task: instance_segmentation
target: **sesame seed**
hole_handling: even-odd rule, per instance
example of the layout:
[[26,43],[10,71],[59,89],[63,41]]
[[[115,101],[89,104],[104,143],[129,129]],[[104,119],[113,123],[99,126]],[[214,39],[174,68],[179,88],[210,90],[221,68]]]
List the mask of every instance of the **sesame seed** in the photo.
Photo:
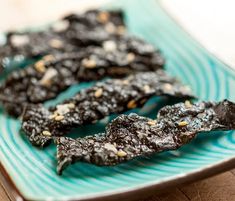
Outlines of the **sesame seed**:
[[96,67],[96,63],[95,60],[89,59],[84,59],[83,58],[82,63],[86,68],[92,68]]
[[127,107],[130,109],[136,108],[137,106],[136,101],[134,100],[132,100],[128,102]]
[[41,133],[45,136],[51,136],[51,133],[48,131],[44,131]]
[[117,153],[117,149],[116,148],[113,144],[109,143],[105,143],[104,148],[110,151],[114,151],[112,152]]
[[135,54],[133,53],[128,53],[126,58],[128,62],[130,62],[134,61],[135,57]]
[[98,120],[94,120],[90,123],[94,124],[98,122]]
[[95,142],[93,139],[89,139],[88,142],[92,144]]
[[121,25],[117,27],[117,34],[122,35],[126,32],[126,28],[123,26]]
[[41,80],[39,81],[41,85],[45,86],[49,86],[51,85],[51,81],[53,77],[54,78],[58,73],[57,70],[56,70],[53,68],[48,68]]
[[110,22],[105,25],[105,30],[109,33],[114,33],[116,29],[113,23]]
[[171,91],[172,89],[173,88],[171,84],[167,83],[165,84],[164,85],[164,89],[167,91]]
[[54,48],[59,49],[63,47],[63,42],[60,40],[56,39],[52,39],[49,41],[49,45]]
[[108,73],[112,74],[123,75],[130,74],[131,71],[133,71],[124,67],[110,67],[106,70],[108,70]]
[[104,23],[108,22],[109,18],[109,13],[107,12],[100,12],[97,17],[97,20],[102,23]]
[[182,86],[182,90],[186,93],[187,93],[191,92],[191,88],[188,86]]
[[188,125],[188,122],[184,121],[182,121],[177,124],[182,127]]
[[75,104],[73,103],[69,103],[68,106],[69,109],[71,109],[75,108]]
[[127,155],[127,153],[125,151],[121,150],[120,149],[117,153],[117,154],[119,157],[123,157]]
[[102,45],[105,51],[110,52],[112,52],[116,50],[117,48],[117,46],[115,42],[111,40],[103,42],[103,45]]
[[156,121],[155,120],[151,120],[147,122],[150,126],[156,125]]
[[56,122],[57,121],[60,121],[64,119],[64,116],[63,115],[59,115],[55,117]]
[[129,84],[129,80],[125,79],[127,80],[124,80],[122,81],[123,85],[128,85]]
[[148,100],[144,98],[144,99],[141,100],[140,103],[143,104]]
[[69,26],[69,22],[65,20],[61,20],[59,21],[54,23],[52,26],[53,31],[57,32],[61,32],[66,30]]
[[192,106],[192,105],[189,100],[186,100],[185,103],[186,108],[191,108]]
[[149,93],[151,90],[150,86],[148,85],[144,85],[144,88],[143,86],[145,93]]
[[53,119],[59,114],[55,113],[51,115],[50,114],[49,119]]
[[53,55],[47,55],[42,58],[42,59],[47,62],[50,61],[51,61],[55,59]]
[[100,88],[96,90],[94,94],[95,97],[98,98],[102,96],[103,90],[104,89]]
[[37,62],[36,62],[34,66],[37,71],[41,73],[44,73],[46,70],[46,68],[43,61],[41,60]]

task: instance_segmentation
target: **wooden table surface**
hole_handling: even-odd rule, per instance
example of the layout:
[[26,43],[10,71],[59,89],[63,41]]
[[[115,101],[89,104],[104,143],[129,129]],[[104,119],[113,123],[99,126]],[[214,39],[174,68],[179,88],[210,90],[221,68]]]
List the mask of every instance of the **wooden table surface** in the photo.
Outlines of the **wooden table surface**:
[[[235,201],[235,169],[232,170],[221,174],[220,174],[216,176],[187,185],[180,188],[175,188],[164,193],[152,196],[141,201],[198,201]],[[0,185],[0,201],[10,201],[10,200],[2,185]]]

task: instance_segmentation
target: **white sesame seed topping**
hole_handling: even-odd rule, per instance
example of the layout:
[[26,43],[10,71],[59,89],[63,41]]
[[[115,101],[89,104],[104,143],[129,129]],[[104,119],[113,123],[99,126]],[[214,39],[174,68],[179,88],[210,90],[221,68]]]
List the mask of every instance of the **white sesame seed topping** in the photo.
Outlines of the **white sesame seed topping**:
[[113,144],[107,143],[105,143],[104,148],[110,151],[114,151],[112,152],[117,153],[117,149],[116,148]]
[[59,115],[55,117],[56,122],[57,121],[60,121],[64,119],[64,116],[63,115]]
[[115,42],[110,40],[108,41],[103,42],[103,46],[104,50],[108,52],[112,52],[116,50],[117,48],[117,46]]
[[130,62],[134,61],[135,57],[135,54],[133,53],[128,53],[127,56],[127,61]]
[[119,157],[123,157],[127,155],[127,153],[125,151],[121,150],[120,149],[117,153],[117,154]]
[[45,136],[51,136],[51,133],[48,131],[44,131],[41,133]]
[[173,88],[171,84],[167,83],[165,84],[164,85],[164,89],[167,91],[171,91]]
[[103,90],[104,89],[100,88],[96,90],[94,94],[95,97],[98,98],[102,96]]
[[52,39],[49,41],[49,45],[54,48],[59,49],[63,47],[64,45],[64,44],[61,40],[57,39]]
[[48,68],[45,73],[41,80],[39,81],[41,85],[47,86],[50,85],[52,78],[53,78],[58,74],[57,70],[56,70],[53,68]]
[[10,39],[12,44],[14,45],[12,46],[19,47],[25,45],[29,43],[29,37],[26,35],[12,35]]
[[55,22],[52,26],[53,31],[57,32],[61,32],[66,30],[69,26],[69,22],[65,20],[63,20]]
[[96,64],[95,60],[85,58],[85,59],[82,60],[82,64],[87,68],[95,68],[96,66]]

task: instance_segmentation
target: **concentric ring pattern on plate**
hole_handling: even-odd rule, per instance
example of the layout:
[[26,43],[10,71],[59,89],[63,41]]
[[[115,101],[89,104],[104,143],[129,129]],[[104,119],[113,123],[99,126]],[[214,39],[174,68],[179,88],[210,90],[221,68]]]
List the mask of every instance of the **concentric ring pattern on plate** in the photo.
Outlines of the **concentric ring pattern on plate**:
[[[126,191],[141,186],[145,186],[172,179],[180,174],[185,174],[193,172],[210,165],[215,164],[224,159],[228,159],[235,156],[235,135],[233,131],[225,132],[215,132],[208,134],[202,134],[190,144],[177,151],[164,153],[153,156],[149,158],[143,158],[113,167],[97,167],[92,165],[80,163],[72,166],[65,171],[63,176],[57,176],[55,170],[56,163],[55,158],[55,147],[51,146],[43,151],[32,147],[21,133],[19,135],[20,122],[9,117],[0,112],[0,119],[1,124],[0,131],[0,156],[1,162],[18,188],[25,198],[38,200],[49,199],[61,200],[66,199],[78,199],[118,192]],[[235,86],[235,72],[211,55],[199,45],[178,26],[164,11],[155,0],[143,1],[126,0],[124,1],[119,1],[120,6],[126,11],[126,21],[131,32],[144,38],[148,41],[160,48],[167,60],[167,64],[166,68],[169,73],[178,77],[185,83],[190,85],[198,97],[202,100],[220,100],[226,98],[235,101],[235,94],[232,90],[232,86]],[[86,127],[80,128],[77,132],[83,135],[96,132],[103,129],[101,122],[99,126]],[[152,99],[144,109],[136,112],[147,114],[156,100],[158,104],[165,99]],[[62,96],[66,96],[75,92],[71,89]]]

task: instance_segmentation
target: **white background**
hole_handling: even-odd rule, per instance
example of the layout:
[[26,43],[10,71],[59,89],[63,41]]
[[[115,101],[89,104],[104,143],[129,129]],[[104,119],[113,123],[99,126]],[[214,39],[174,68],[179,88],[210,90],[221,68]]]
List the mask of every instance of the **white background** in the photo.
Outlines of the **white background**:
[[161,0],[162,5],[173,18],[177,20],[183,27],[186,30],[204,46],[222,60],[235,68],[235,0]]
[[[235,68],[235,0],[160,0],[163,6],[167,11],[174,18],[195,38],[210,51],[227,63]],[[29,26],[38,26],[55,20],[72,11],[80,11],[92,6],[95,7],[110,0],[0,0],[0,32],[13,29],[23,28]],[[146,0],[147,4],[148,0]]]

